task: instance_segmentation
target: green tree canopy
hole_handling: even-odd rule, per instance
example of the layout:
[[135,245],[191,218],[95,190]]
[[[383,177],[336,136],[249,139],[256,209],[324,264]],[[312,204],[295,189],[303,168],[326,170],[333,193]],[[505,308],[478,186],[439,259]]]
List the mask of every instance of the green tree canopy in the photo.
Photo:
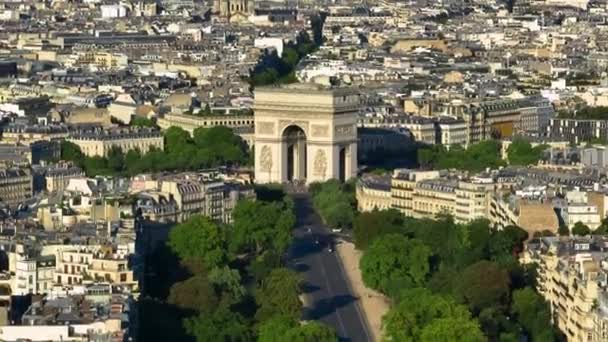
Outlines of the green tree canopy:
[[211,270],[208,277],[210,282],[217,288],[217,292],[221,294],[222,303],[225,305],[231,305],[240,302],[246,294],[246,290],[241,283],[241,277],[238,270],[232,269],[227,266],[217,267]]
[[509,146],[507,150],[507,154],[508,160],[511,165],[522,165],[524,166],[536,164],[540,160],[542,153],[547,147],[546,145],[541,145],[534,147],[527,140],[520,138],[515,138]]
[[549,307],[542,297],[535,292],[532,288],[527,287],[513,292],[513,296],[511,309],[513,314],[517,317],[519,321],[531,337],[533,341],[555,341],[554,330],[551,327],[551,316]]
[[216,294],[214,287],[208,279],[203,275],[196,275],[184,281],[176,283],[171,287],[168,302],[181,308],[201,312],[209,313],[215,309],[219,303],[219,299]]
[[345,190],[349,189],[347,184],[342,184],[336,180],[330,180],[324,183],[311,183],[310,190],[313,196],[313,204],[327,225],[338,228],[350,227],[354,218],[354,209],[353,205],[354,199],[354,194]]
[[227,244],[225,232],[225,228],[219,226],[206,216],[196,215],[183,222],[172,229],[169,235],[168,245],[182,260],[194,259],[201,260],[206,268],[209,269],[224,265],[229,261],[229,256],[227,252]]
[[286,268],[278,268],[271,271],[269,275],[263,279],[260,285],[255,292],[255,300],[259,307],[255,317],[260,321],[263,321],[277,315],[298,319],[301,314],[302,304],[299,298],[300,286],[301,281],[298,274]]
[[337,338],[334,331],[327,326],[321,323],[313,321],[301,325],[298,321],[290,317],[282,316],[275,316],[261,323],[258,330],[258,342],[272,342],[283,341],[306,342],[336,342]]
[[305,342],[335,342],[338,340],[336,335],[334,331],[329,327],[321,323],[314,321],[312,321],[305,324],[292,329],[288,330],[285,337],[282,341]]
[[269,342],[284,341],[286,337],[288,331],[298,326],[297,320],[292,317],[288,316],[277,315],[270,318],[261,323],[258,328],[258,342]]
[[487,340],[481,331],[478,322],[470,318],[456,317],[452,317],[448,318],[438,319],[432,322],[423,329],[420,336],[420,342],[434,342],[438,341],[451,342],[483,342]]
[[489,261],[482,260],[464,269],[456,283],[455,290],[456,297],[462,300],[469,305],[472,311],[478,313],[484,308],[497,305],[501,306],[509,303],[510,281],[509,274],[501,268],[497,263]]
[[576,222],[572,229],[572,233],[573,235],[582,236],[589,235],[591,232],[590,228],[586,225],[579,221],[580,222]]
[[355,246],[359,249],[362,250],[366,249],[375,238],[384,234],[403,232],[404,219],[401,213],[393,209],[388,210],[376,210],[369,212],[361,212],[356,218],[353,223],[353,228]]
[[425,281],[426,277],[429,272],[429,259],[431,252],[429,248],[420,241],[415,239],[410,239],[398,234],[388,234],[375,239],[360,260],[360,266],[364,283],[368,286],[386,293],[394,282],[400,282],[404,284],[415,285],[422,285]]
[[259,255],[268,250],[276,250],[279,254],[284,252],[291,242],[292,238],[291,230],[295,224],[295,216],[292,209],[284,203],[269,203],[261,201],[243,200],[238,202],[233,212],[233,218],[234,222],[231,237],[231,245],[234,251],[254,250]]
[[500,142],[492,140],[487,140],[469,146],[466,150],[459,146],[452,147],[449,151],[442,145],[435,145],[431,147],[422,148],[418,150],[418,163],[424,167],[438,169],[456,169],[477,172],[481,171],[487,168],[496,168],[505,164],[500,157],[501,146]]
[[251,333],[245,319],[239,314],[231,311],[225,308],[220,308],[210,314],[200,314],[198,317],[186,319],[184,323],[187,332],[195,337],[197,342],[222,341],[231,341],[238,342],[251,340]]
[[[383,327],[385,336],[388,340],[410,342],[420,341],[424,334],[425,338],[429,338],[432,336],[443,336],[441,333],[445,331],[443,323],[437,323],[439,326],[432,324],[439,320],[450,319],[461,319],[463,324],[468,328],[472,328],[477,323],[471,319],[471,315],[465,306],[457,304],[453,299],[439,295],[432,294],[428,289],[422,288],[413,288],[403,290],[398,296],[397,301],[383,318]],[[478,326],[471,331],[479,330]],[[441,338],[435,341],[442,341]],[[428,327],[429,330],[425,332]]]
[[156,127],[156,125],[154,121],[148,118],[139,116],[134,118],[130,121],[130,126],[143,127]]
[[63,140],[60,147],[61,151],[61,157],[63,160],[72,161],[76,165],[82,167],[84,163],[84,158],[85,158],[78,145],[75,144],[66,140]]

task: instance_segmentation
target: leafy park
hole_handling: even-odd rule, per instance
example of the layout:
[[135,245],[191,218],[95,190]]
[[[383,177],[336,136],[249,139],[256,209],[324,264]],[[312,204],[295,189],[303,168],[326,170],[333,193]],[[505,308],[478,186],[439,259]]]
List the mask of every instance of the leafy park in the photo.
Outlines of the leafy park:
[[401,341],[520,341],[524,336],[531,341],[555,341],[560,339],[559,332],[551,325],[549,305],[534,290],[535,268],[518,264],[517,255],[523,248],[522,244],[528,233],[513,225],[502,230],[493,230],[488,221],[480,220],[465,224],[455,224],[450,216],[441,217],[435,220],[420,220],[404,217],[395,210],[360,213],[354,220],[354,240],[357,248],[364,251],[360,264],[363,280],[367,286],[381,292],[391,299],[391,310],[382,318],[385,340]]
[[222,126],[208,128],[199,128],[195,129],[192,136],[186,131],[177,127],[171,127],[164,132],[164,150],[152,150],[145,152],[136,149],[125,152],[118,148],[112,148],[106,157],[96,156],[92,157],[84,155],[78,146],[68,141],[63,141],[61,147],[61,156],[63,160],[67,160],[84,169],[87,176],[104,175],[122,175],[131,176],[146,172],[177,171],[195,170],[221,166],[229,164],[249,164],[250,152],[245,142],[229,128]]
[[[142,330],[140,338],[146,341],[167,341],[171,340],[190,341],[289,341],[314,342],[336,341],[335,331],[318,322],[300,323],[302,304],[299,297],[301,290],[301,280],[298,274],[284,266],[283,257],[292,239],[291,231],[295,223],[292,200],[287,197],[275,201],[265,195],[256,201],[246,200],[238,203],[234,210],[234,222],[229,225],[218,224],[202,216],[195,216],[171,229],[167,244],[159,247],[149,258],[147,264],[150,268],[145,290],[146,296],[139,314],[147,329]],[[275,197],[277,192],[265,191]]]
[[455,146],[448,150],[442,145],[436,145],[420,148],[417,155],[419,165],[424,168],[433,169],[455,169],[473,172],[483,171],[487,168],[495,169],[502,166],[511,165],[525,166],[538,163],[542,156],[542,152],[548,147],[545,145],[539,145],[534,147],[527,141],[521,138],[515,138],[507,150],[507,161],[503,160],[501,154],[501,143],[496,140],[488,140],[473,144],[466,149],[459,145]]

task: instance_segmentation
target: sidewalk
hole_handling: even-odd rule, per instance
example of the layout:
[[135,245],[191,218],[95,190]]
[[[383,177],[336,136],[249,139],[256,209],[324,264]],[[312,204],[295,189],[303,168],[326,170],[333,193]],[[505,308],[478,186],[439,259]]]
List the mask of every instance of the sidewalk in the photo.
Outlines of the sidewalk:
[[355,249],[354,244],[341,239],[341,243],[337,244],[336,248],[353,292],[360,299],[359,303],[364,317],[367,321],[367,323],[374,341],[381,341],[382,331],[382,317],[388,312],[390,305],[387,297],[379,293],[364,286],[359,268],[359,262],[362,252]]

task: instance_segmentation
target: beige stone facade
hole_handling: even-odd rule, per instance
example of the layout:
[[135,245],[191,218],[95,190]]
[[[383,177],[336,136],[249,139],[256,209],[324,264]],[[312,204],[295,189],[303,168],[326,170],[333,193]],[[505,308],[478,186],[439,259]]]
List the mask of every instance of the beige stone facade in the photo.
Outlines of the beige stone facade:
[[435,218],[441,214],[449,214],[458,222],[468,222],[476,219],[489,217],[490,203],[495,192],[496,184],[492,182],[485,182],[478,180],[467,181],[443,178],[440,171],[418,171],[401,169],[394,172],[390,180],[380,180],[376,178],[365,178],[358,183],[356,195],[360,211],[371,211],[375,208],[380,209],[394,208],[409,217],[420,218]]
[[392,208],[392,201],[390,185],[390,177],[374,177],[374,179],[370,179],[369,177],[362,177],[357,184],[356,189],[356,194],[358,210],[362,212],[377,210],[386,210]]
[[0,169],[0,202],[5,205],[9,205],[11,207],[16,207],[27,199],[31,198],[33,191],[33,178],[29,169],[25,168],[12,168],[8,169]]
[[604,263],[606,252],[601,249],[607,242],[602,236],[579,238],[567,238],[547,237],[528,243],[521,259],[525,263],[534,263],[538,266],[537,277],[537,290],[550,305],[554,324],[563,332],[568,341],[581,342],[598,342],[607,340],[608,332],[608,322],[606,314],[608,310],[605,282],[606,270]]
[[138,149],[141,153],[145,153],[152,149],[163,150],[164,146],[164,138],[160,132],[148,129],[120,129],[118,130],[107,130],[100,132],[86,132],[74,134],[67,140],[79,146],[84,155],[91,157],[96,156],[107,157],[110,150],[114,147],[118,147],[125,153],[130,150]]
[[179,127],[192,134],[195,129],[201,127],[208,128],[218,126],[224,126],[232,128],[241,127],[253,127],[254,123],[254,117],[250,115],[229,115],[207,116],[201,116],[189,115],[172,113],[170,114],[166,114],[158,120],[158,125],[161,129],[165,130],[173,126]]
[[56,252],[55,284],[76,285],[96,280],[129,287],[136,291],[139,283],[134,279],[133,272],[129,267],[129,262],[127,256],[99,248],[84,247],[80,248],[61,249]]
[[311,85],[297,84],[285,87],[267,88],[257,88],[255,95],[255,175],[257,183],[279,183],[295,180],[311,182],[333,179],[346,180],[357,175],[357,135],[356,126],[357,114],[360,104],[359,94],[354,89],[340,88],[327,88]]

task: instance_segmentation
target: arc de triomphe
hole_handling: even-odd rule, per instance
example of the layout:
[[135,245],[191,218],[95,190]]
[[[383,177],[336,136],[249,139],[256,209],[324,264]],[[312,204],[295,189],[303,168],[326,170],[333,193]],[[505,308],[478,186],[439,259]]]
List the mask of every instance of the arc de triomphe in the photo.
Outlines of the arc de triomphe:
[[356,123],[360,100],[358,92],[348,88],[327,88],[311,84],[294,84],[290,86],[257,88],[255,92],[255,177],[257,183],[279,183],[296,180],[304,180],[308,183],[336,178],[343,181],[356,176],[357,168],[357,130]]

